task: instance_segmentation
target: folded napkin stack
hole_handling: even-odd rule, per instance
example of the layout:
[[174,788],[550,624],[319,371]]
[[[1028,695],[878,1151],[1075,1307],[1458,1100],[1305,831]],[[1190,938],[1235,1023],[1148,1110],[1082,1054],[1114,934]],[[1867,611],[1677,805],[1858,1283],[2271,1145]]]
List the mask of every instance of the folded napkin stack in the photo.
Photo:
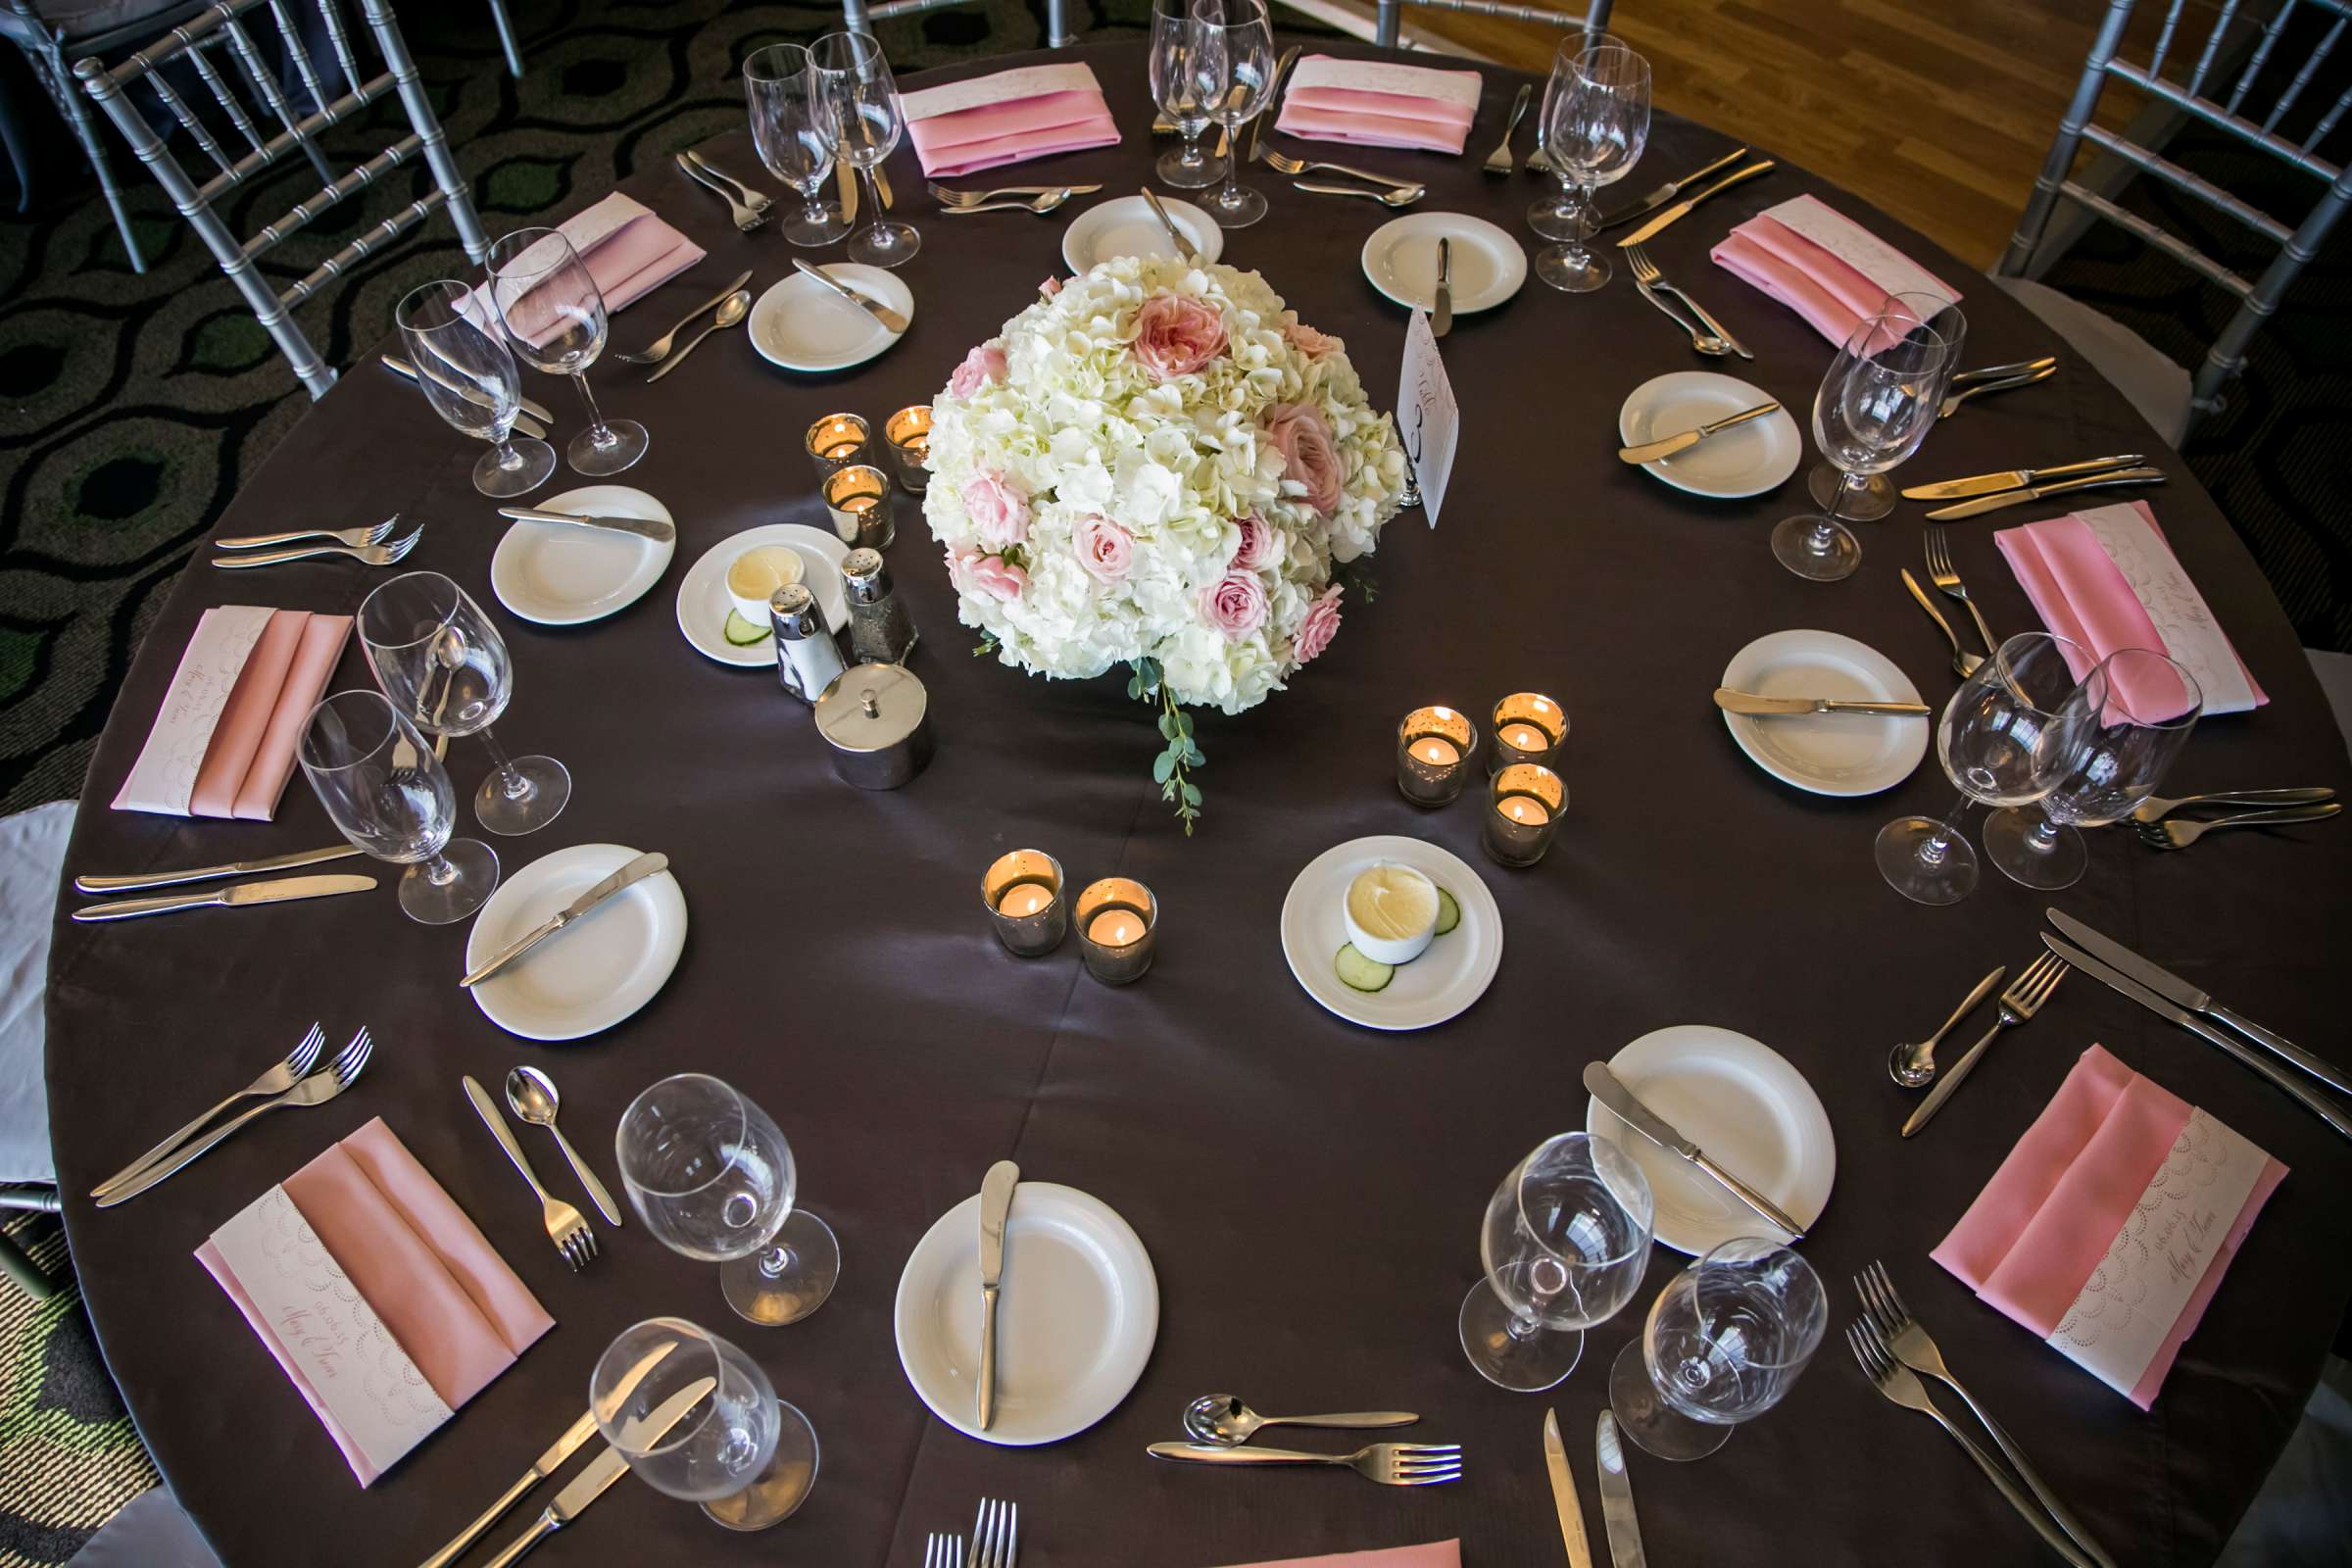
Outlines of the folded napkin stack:
[[[555,226],[581,258],[611,313],[620,310],[704,259],[707,252],[637,201],[616,191]],[[533,342],[552,334],[553,322],[534,325],[526,319],[511,323]],[[476,290],[474,300],[492,323],[499,316],[485,290]],[[535,253],[526,250],[519,264],[529,268]],[[553,265],[552,247],[546,265]]]
[[[2066,654],[2079,680],[2096,662],[2121,649],[2147,649],[2165,654],[2188,669],[2200,686],[2206,713],[2241,712],[2268,702],[2171,550],[2146,504],[2133,501],[1995,532],[1994,539],[2047,628],[2076,646]],[[2179,715],[2185,706],[2177,676],[2158,671],[2162,689],[2119,686],[2118,695],[2135,718],[2154,724]]]
[[1933,1256],[1993,1307],[2027,1327],[2141,1408],[2147,1409],[2264,1202],[2287,1171],[2280,1163],[2204,1112],[2176,1098],[2094,1044],[2078,1061],[2056,1095]]
[[1021,68],[902,95],[901,103],[910,140],[927,176],[942,177],[1076,150],[1118,143],[1121,137],[1091,68],[1081,63]]
[[378,1117],[250,1204],[212,1236],[195,1255],[220,1284],[341,1449],[363,1488],[368,1485],[504,1370],[554,1322],[458,1205]]
[[1459,1541],[1449,1541],[1425,1545],[1329,1555],[1250,1565],[1245,1568],[1460,1568]]
[[1813,196],[1805,195],[1785,202],[1733,228],[1711,251],[1711,258],[1720,266],[1801,316],[1834,344],[1842,345],[1860,323],[1879,314],[1889,294],[1923,293],[1955,303],[1961,294]]
[[271,820],[293,770],[303,725],[323,692],[349,633],[352,617],[240,606],[206,610],[180,662],[150,736],[114,801],[113,808],[178,815]]
[[1479,104],[1484,79],[1476,72],[1445,71],[1387,62],[1344,60],[1314,54],[1299,60],[1284,97],[1275,129],[1295,137],[1458,154],[1463,150]]

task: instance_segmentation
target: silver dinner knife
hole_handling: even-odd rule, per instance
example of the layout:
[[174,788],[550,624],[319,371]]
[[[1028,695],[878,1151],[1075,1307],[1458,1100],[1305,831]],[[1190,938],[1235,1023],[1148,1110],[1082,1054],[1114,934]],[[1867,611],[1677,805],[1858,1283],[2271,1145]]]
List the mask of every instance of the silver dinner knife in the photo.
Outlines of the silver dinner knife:
[[1448,236],[1441,236],[1439,244],[1439,267],[1432,325],[1433,338],[1443,338],[1449,329],[1452,313],[1450,282],[1450,241]]
[[313,899],[372,890],[378,879],[367,875],[325,874],[236,884],[208,893],[192,893],[121,900],[82,906],[73,911],[73,919],[82,922],[113,920],[206,906],[235,907]]
[[798,257],[793,259],[796,268],[844,299],[867,312],[890,332],[903,333],[907,330],[908,320],[904,315],[858,291],[850,288],[819,268]]
[[1623,462],[1637,466],[1661,461],[1688,449],[1713,434],[1770,415],[1781,410],[1782,406],[1778,401],[1771,401],[1739,412],[1708,423],[1643,444],[1621,448],[1618,455]]
[[74,879],[75,890],[91,894],[115,893],[283,870],[355,857],[365,853],[356,846],[346,844],[331,847],[189,869],[156,871],[127,875],[78,874]]
[[500,507],[497,514],[508,519],[630,533],[661,543],[673,542],[676,536],[674,524],[657,519],[643,519],[621,516],[568,514],[525,507]]
[[1714,694],[1715,705],[1726,711],[1745,714],[1776,715],[1826,713],[1925,716],[1933,711],[1927,705],[1895,701],[1873,701],[1805,697],[1772,697],[1719,687]]
[[1176,259],[1183,260],[1194,254],[1194,249],[1177,226],[1168,211],[1157,195],[1147,186],[1141,192],[1175,247]]
[[2163,470],[2155,467],[2133,467],[1977,498],[1941,508],[1927,514],[1929,520],[1951,520],[1973,516],[2059,494],[2084,489],[2163,483],[2167,477]]
[[495,975],[499,970],[580,919],[639,880],[667,869],[668,863],[665,854],[656,852],[639,855],[583,893],[567,906],[530,930],[461,980],[461,988],[469,988]]
[[1019,1178],[1019,1167],[1008,1159],[995,1163],[986,1174],[981,1193],[979,1250],[982,1312],[980,1362],[977,1377],[977,1419],[982,1432],[993,1425],[996,1397],[996,1327],[1009,1209]]
[[[608,1444],[595,1459],[567,1484],[532,1526],[488,1561],[483,1568],[509,1568],[547,1537],[573,1521],[630,1467],[619,1448]],[[706,1377],[684,1386],[646,1416],[624,1426],[623,1439],[639,1449],[655,1445],[716,1387],[716,1378]]]
[[1604,1408],[1597,1417],[1595,1439],[1599,1490],[1614,1568],[1647,1568],[1624,1456],[1624,1446],[1612,1412]]
[[2216,1021],[2341,1092],[2352,1095],[2352,1075],[2261,1025],[2215,1002],[2211,996],[2063,911],[2053,908],[2046,910],[2049,921],[2083,949],[2178,1007]]
[[1584,1085],[1601,1103],[1647,1140],[1693,1164],[1759,1216],[1788,1235],[1792,1242],[1803,1237],[1803,1228],[1763,1195],[1710,1158],[1703,1151],[1641,1102],[1618,1079],[1605,1061],[1589,1062],[1583,1074]]
[[[555,417],[547,407],[527,397],[518,398],[519,413],[514,427],[519,432],[535,438],[546,438],[548,425]],[[404,358],[388,354],[381,357],[381,363],[395,373],[414,382],[419,374],[417,367]],[[486,397],[477,390],[435,373],[435,382],[474,402],[487,403]]]
[[1620,249],[1644,242],[1679,220],[1706,199],[1733,185],[1766,172],[1778,166],[1774,160],[1763,160],[1723,177],[1669,207],[1617,243]]
[[1741,146],[1681,179],[1669,181],[1623,210],[1602,219],[1595,232],[1643,217],[1672,202],[1685,189],[1748,155],[1749,147]]
[[2143,465],[2144,455],[2129,454],[2098,458],[2038,468],[2015,469],[1910,487],[1898,492],[1903,499],[1918,501],[1951,501],[2030,486],[2041,480],[2085,474]]

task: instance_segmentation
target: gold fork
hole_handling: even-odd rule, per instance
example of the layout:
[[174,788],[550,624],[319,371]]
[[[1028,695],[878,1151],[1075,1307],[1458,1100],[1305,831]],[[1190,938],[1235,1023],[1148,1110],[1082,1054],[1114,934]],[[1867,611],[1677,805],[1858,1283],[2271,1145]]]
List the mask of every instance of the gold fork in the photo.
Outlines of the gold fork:
[[469,1074],[462,1077],[463,1090],[513,1163],[541,1201],[544,1227],[551,1243],[575,1273],[598,1255],[596,1237],[577,1208],[547,1193],[502,1116],[482,1086]]
[[1912,1137],[1930,1121],[1973,1069],[2002,1029],[2018,1026],[2034,1015],[2071,967],[2045,951],[2000,994],[1998,1018],[1990,1029],[1940,1079],[1901,1128],[1902,1137]]
[[1983,615],[1971,598],[1953,563],[1948,544],[1948,525],[1933,524],[1926,531],[1925,555],[1932,584],[1941,593],[1962,603],[1969,612],[1989,655],[1999,646]]

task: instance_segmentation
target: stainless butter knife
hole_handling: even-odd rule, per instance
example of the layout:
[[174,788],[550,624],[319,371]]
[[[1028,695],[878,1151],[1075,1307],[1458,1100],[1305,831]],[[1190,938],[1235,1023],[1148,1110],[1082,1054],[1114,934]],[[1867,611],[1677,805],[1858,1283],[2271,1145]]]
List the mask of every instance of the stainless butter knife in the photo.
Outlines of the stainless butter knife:
[[863,309],[888,330],[894,333],[905,333],[908,328],[908,319],[904,315],[840,282],[823,270],[796,256],[793,260],[796,269],[851,303]]
[[1555,1409],[1546,1408],[1544,1429],[1544,1449],[1558,1520],[1562,1533],[1569,1568],[1592,1568],[1592,1556],[1573,1471],[1566,1455]]
[[1005,1232],[1011,1203],[1019,1178],[1018,1165],[1006,1159],[992,1166],[983,1180],[980,1208],[979,1262],[982,1293],[982,1316],[979,1368],[976,1379],[977,1418],[980,1429],[987,1432],[994,1422],[996,1397],[996,1324],[1005,1250]]
[[[1700,1148],[1647,1108],[1623,1084],[1604,1061],[1589,1062],[1582,1077],[1585,1086],[1602,1104],[1641,1135],[1667,1152],[1684,1158],[1727,1190],[1744,1205],[1794,1241],[1803,1238],[1803,1227],[1762,1194],[1713,1160]],[[1606,1491],[1606,1471],[1604,1465],[1604,1497]]]
[[[630,1468],[620,1449],[609,1444],[562,1492],[531,1527],[488,1561],[483,1568],[510,1568],[540,1542],[574,1520]],[[647,1415],[624,1426],[622,1439],[640,1450],[655,1446],[695,1406],[710,1394],[718,1380],[708,1376],[682,1387]]]
[[644,537],[659,543],[673,542],[676,536],[675,526],[667,521],[608,515],[574,514],[525,507],[500,507],[497,514],[512,520],[572,526],[597,530],[624,532]]
[[665,855],[657,852],[639,855],[581,894],[573,903],[529,931],[461,980],[463,989],[479,984],[546,940],[563,931],[639,880],[665,870],[668,864]]
[[1773,401],[1746,409],[1701,426],[1641,445],[1621,448],[1618,455],[1623,462],[1638,466],[1659,461],[1677,454],[1721,431],[1770,415],[1783,408],[1779,402]]
[[1293,45],[1285,51],[1278,63],[1271,89],[1261,110],[1250,122],[1243,155],[1244,163],[1258,158],[1259,143],[1264,130],[1278,114],[1281,99],[1291,72],[1300,53],[1300,46]]
[[[547,407],[525,396],[518,400],[519,414],[514,427],[517,432],[536,438],[544,439],[554,416]],[[419,373],[416,366],[404,358],[388,354],[381,357],[381,363],[395,373],[414,382]],[[472,402],[487,404],[487,397],[474,389],[436,373],[434,377],[436,383],[456,392]]]
[[842,219],[845,224],[854,224],[858,208],[858,183],[854,170],[846,159],[837,159],[835,166],[836,187]]
[[1193,256],[1195,249],[1175,223],[1171,215],[1155,193],[1146,186],[1142,191],[1144,198],[1175,247],[1175,256],[1180,260]]
[[1595,1436],[1597,1471],[1604,1517],[1614,1568],[1645,1568],[1645,1558],[1625,1461],[1624,1446],[1612,1412],[1604,1408],[1597,1417]]
[[208,893],[194,893],[121,900],[83,906],[73,911],[73,919],[83,922],[111,920],[208,906],[235,907],[314,899],[371,890],[377,886],[377,878],[363,875],[325,874],[236,884]]
[[1443,338],[1449,330],[1452,312],[1450,289],[1450,238],[1441,235],[1439,242],[1439,265],[1432,326],[1433,338]]
[[1716,706],[1728,712],[1760,715],[1781,715],[1822,713],[1839,713],[1910,716],[1927,716],[1933,711],[1927,705],[1917,703],[1804,697],[1773,697],[1718,687],[1713,695]]
[[1763,160],[1725,176],[1668,207],[1617,243],[1620,249],[1644,242],[1679,220],[1705,200],[1731,186],[1768,172],[1778,166],[1773,160]]
[[1927,514],[1929,520],[1948,520],[1969,517],[2060,494],[2084,489],[2163,483],[2167,477],[2164,471],[2154,467],[2133,467],[1977,498],[1941,508]]
[[1950,501],[2027,487],[2043,480],[2138,466],[2146,462],[2142,454],[2128,454],[2093,459],[2039,468],[2015,469],[1910,487],[1899,492],[1904,499],[1919,501]]
[[1602,219],[1596,232],[1645,216],[1675,200],[1683,190],[1748,155],[1749,147],[1741,146],[1681,179],[1669,181],[1621,211]]
[[78,874],[74,879],[75,890],[91,894],[118,893],[150,888],[172,886],[234,876],[272,872],[355,857],[365,853],[354,845],[343,845],[188,869],[156,871],[126,875]]

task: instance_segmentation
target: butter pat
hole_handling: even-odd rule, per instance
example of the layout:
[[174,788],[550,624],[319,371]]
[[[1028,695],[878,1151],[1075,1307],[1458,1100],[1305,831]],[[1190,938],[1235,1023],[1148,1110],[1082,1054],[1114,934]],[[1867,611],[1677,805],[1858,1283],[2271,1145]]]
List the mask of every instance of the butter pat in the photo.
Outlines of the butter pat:
[[725,586],[737,612],[757,626],[768,625],[768,600],[778,588],[804,581],[805,562],[796,550],[787,545],[766,545],[752,548],[736,558],[726,573]]
[[1437,887],[1424,873],[1395,862],[1381,862],[1358,874],[1348,886],[1344,913],[1350,940],[1360,954],[1376,962],[1400,965],[1418,957],[1432,942],[1441,905]]

